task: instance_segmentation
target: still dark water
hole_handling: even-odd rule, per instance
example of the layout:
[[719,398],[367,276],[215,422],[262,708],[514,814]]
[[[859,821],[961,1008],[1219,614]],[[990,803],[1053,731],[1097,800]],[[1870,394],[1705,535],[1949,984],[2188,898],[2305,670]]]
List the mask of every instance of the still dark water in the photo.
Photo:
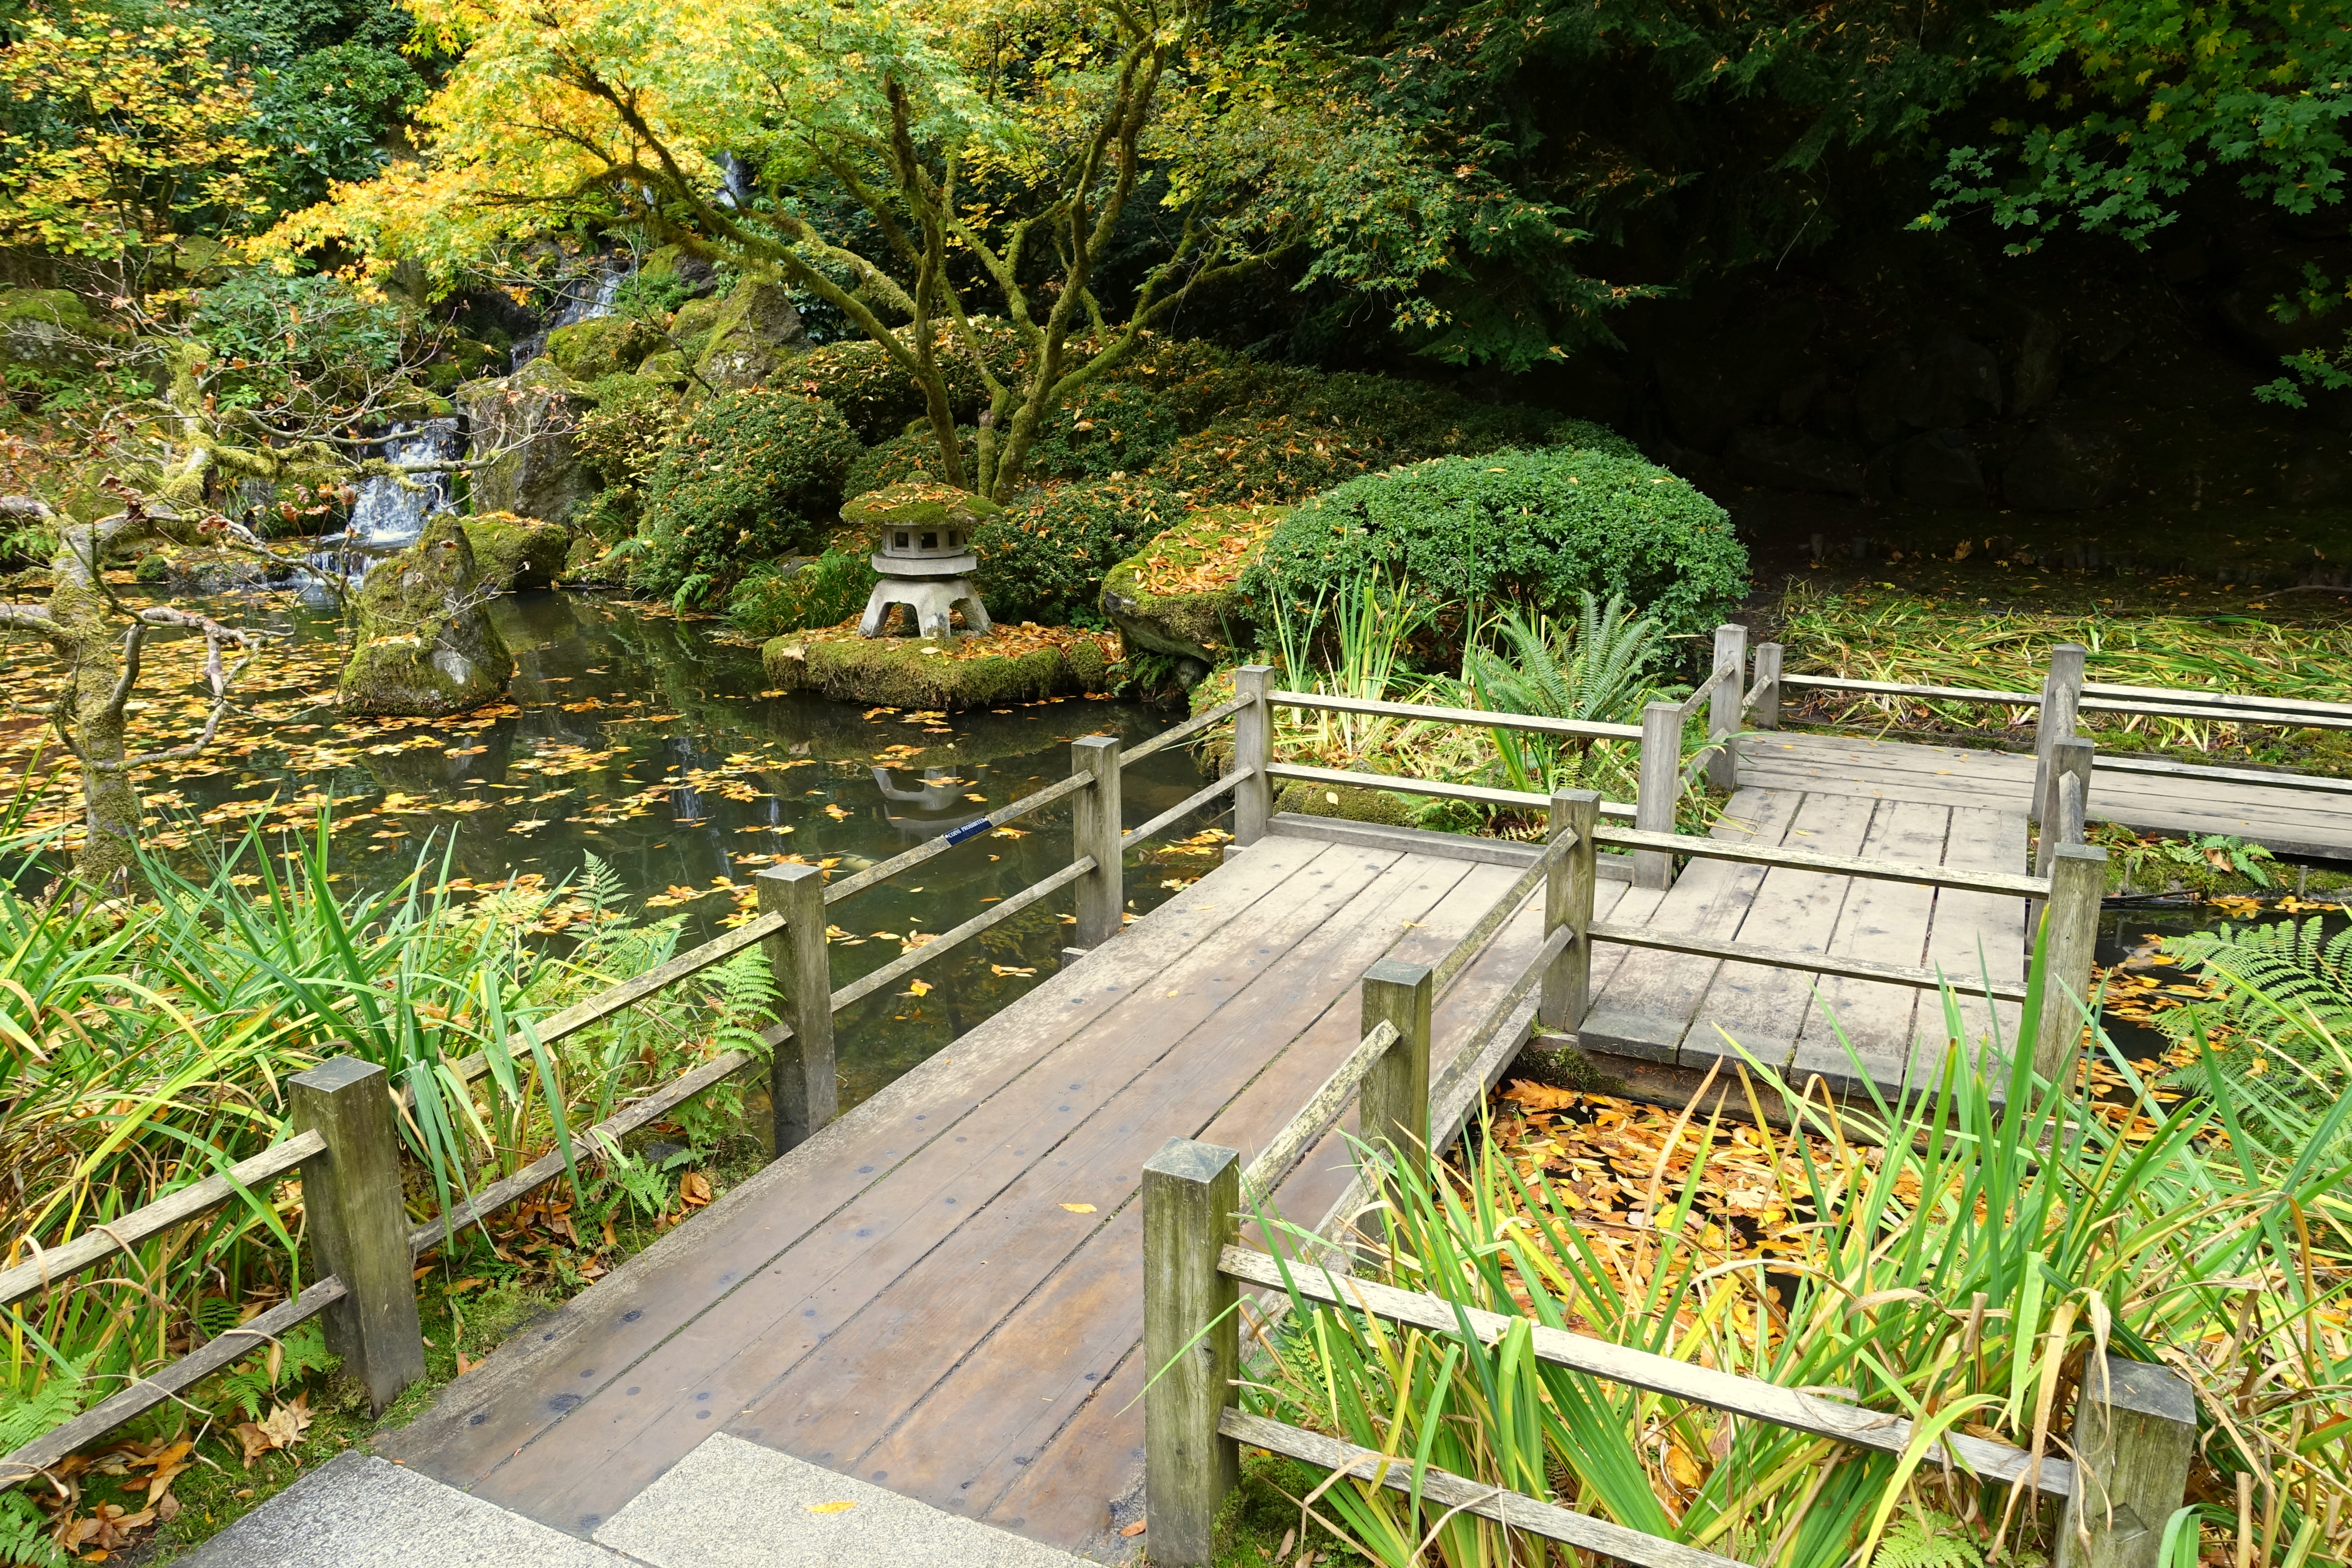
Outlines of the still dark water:
[[[284,634],[250,693],[249,719],[195,763],[146,781],[167,848],[216,852],[257,823],[270,838],[310,826],[332,798],[331,858],[345,888],[392,887],[426,859],[427,879],[488,888],[517,877],[578,881],[591,854],[605,864],[644,919],[680,918],[680,948],[719,933],[763,865],[790,855],[850,874],[1067,775],[1074,738],[1112,734],[1130,744],[1182,720],[1182,710],[1071,699],[945,717],[843,705],[805,694],[771,694],[756,649],[719,640],[720,622],[685,620],[586,593],[543,592],[497,598],[490,612],[518,660],[509,709],[444,721],[350,721],[324,702],[340,660],[335,620],[288,595],[214,600],[208,613]],[[837,1016],[845,1102],[861,1100],[1052,974],[1067,933],[1068,891],[1018,914],[919,972],[927,994],[877,994]],[[899,956],[909,935],[944,931],[1069,862],[1071,814],[1065,802],[832,907],[836,987]],[[1217,862],[1213,852],[1169,855],[1162,847],[1216,821],[1205,813],[1128,856],[1126,891],[1139,916]],[[1132,827],[1206,782],[1187,748],[1172,747],[1125,770],[1124,814]]]

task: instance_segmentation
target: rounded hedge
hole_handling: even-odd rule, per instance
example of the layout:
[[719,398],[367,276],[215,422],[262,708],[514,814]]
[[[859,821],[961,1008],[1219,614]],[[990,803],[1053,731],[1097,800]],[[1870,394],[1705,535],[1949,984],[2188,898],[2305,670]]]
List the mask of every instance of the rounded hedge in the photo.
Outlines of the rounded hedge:
[[1130,478],[1061,485],[1029,496],[975,529],[971,546],[980,563],[974,577],[992,618],[1001,621],[1092,626],[1104,626],[1099,602],[1102,583],[1111,568],[1184,514],[1184,503],[1171,490],[1142,478]]
[[[851,498],[897,484],[944,478],[945,467],[937,440],[928,427],[921,426],[867,447],[851,462],[844,482],[844,498]],[[960,430],[961,454],[969,477],[977,459],[976,431],[967,426]]]
[[1683,479],[1639,458],[1594,447],[1498,451],[1480,457],[1430,459],[1348,482],[1313,498],[1278,524],[1244,581],[1244,593],[1261,603],[1312,604],[1320,591],[1379,565],[1398,575],[1426,606],[1440,611],[1512,598],[1549,613],[1566,613],[1585,589],[1604,599],[1620,594],[1664,623],[1668,636],[1699,633],[1718,623],[1748,588],[1748,558],[1723,510]]
[[[909,422],[927,414],[921,390],[879,343],[862,338],[819,346],[792,361],[784,374],[790,387],[834,404],[867,444],[882,442],[904,433]],[[957,419],[974,420],[985,401],[985,386],[980,369],[952,328],[941,327],[935,335],[936,353]],[[982,318],[971,323],[991,368],[1002,377],[1015,372],[1021,355],[1009,325]]]
[[845,469],[861,448],[845,418],[829,403],[783,391],[754,389],[717,397],[700,406],[666,447],[647,483],[637,576],[640,584],[665,593],[731,582],[755,563],[804,552],[832,529]]

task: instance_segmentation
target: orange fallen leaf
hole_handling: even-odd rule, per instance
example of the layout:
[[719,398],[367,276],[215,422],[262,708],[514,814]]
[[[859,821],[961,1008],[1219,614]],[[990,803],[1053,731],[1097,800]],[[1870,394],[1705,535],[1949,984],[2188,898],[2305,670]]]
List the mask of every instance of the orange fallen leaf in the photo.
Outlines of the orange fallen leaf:
[[1146,1527],[1146,1521],[1139,1520],[1122,1528],[1118,1532],[1121,1537],[1131,1538],[1143,1532]]
[[682,1200],[691,1206],[702,1206],[711,1202],[713,1194],[708,1177],[698,1172],[688,1172],[681,1178],[679,1190]]

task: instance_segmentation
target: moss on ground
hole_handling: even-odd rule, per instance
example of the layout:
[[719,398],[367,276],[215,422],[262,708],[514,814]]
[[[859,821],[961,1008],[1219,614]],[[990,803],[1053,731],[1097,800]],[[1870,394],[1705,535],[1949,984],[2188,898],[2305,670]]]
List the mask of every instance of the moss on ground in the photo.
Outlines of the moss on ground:
[[1294,781],[1285,786],[1275,800],[1277,811],[1406,827],[1421,826],[1423,814],[1419,801],[1387,791]]
[[951,648],[920,638],[866,638],[846,628],[781,636],[763,646],[762,660],[769,678],[780,690],[812,690],[832,699],[873,705],[946,711],[1108,690],[1115,661],[1099,639],[1081,633],[1027,626],[1000,629],[989,638],[957,637]]

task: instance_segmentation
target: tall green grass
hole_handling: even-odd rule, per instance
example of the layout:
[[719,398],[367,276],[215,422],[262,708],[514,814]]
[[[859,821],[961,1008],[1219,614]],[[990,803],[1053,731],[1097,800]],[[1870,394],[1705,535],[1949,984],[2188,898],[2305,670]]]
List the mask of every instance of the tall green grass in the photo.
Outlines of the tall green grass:
[[[427,853],[397,885],[377,892],[338,892],[328,867],[329,825],[322,816],[314,832],[286,843],[251,834],[207,866],[146,858],[147,902],[31,895],[42,845],[19,846],[16,876],[0,878],[0,1221],[5,1263],[19,1263],[260,1151],[286,1132],[286,1080],[331,1056],[352,1054],[379,1064],[411,1098],[401,1122],[409,1157],[408,1208],[419,1219],[555,1146],[613,1110],[618,1100],[755,1037],[772,994],[757,949],[555,1046],[538,1039],[533,1020],[661,963],[677,943],[678,921],[640,923],[620,911],[611,875],[593,861],[574,888],[507,888],[466,903],[447,885],[446,863]],[[16,1304],[0,1321],[8,1342],[0,1406],[37,1402],[60,1418],[236,1321],[250,1304],[303,1284],[299,1191],[283,1184],[229,1205]],[[740,1103],[724,1084],[678,1114],[699,1142],[714,1138]],[[488,1071],[468,1083],[457,1064],[478,1052]]]
[[[2236,1475],[2253,1478],[2251,1562],[2352,1561],[2352,1341],[2345,1323],[2352,1277],[2352,1102],[2342,1098],[2298,1123],[2255,1119],[2209,1053],[2196,1093],[2168,1103],[2099,1036],[2134,1102],[2104,1108],[2033,1079],[2022,1062],[1991,1081],[1951,1050],[1939,1079],[1906,1102],[1838,1110],[1753,1063],[1745,1077],[1752,1109],[1772,1100],[1794,1111],[1793,1134],[1764,1129],[1790,1226],[1743,1246],[1709,1219],[1705,1156],[1656,1200],[1650,1226],[1590,1225],[1571,1195],[1480,1138],[1451,1166],[1402,1158],[1381,1274],[1406,1289],[1780,1384],[1825,1391],[1915,1421],[1918,1437],[1901,1457],[1853,1449],[1537,1363],[1523,1331],[1486,1347],[1471,1334],[1414,1331],[1295,1300],[1244,1395],[1265,1414],[1770,1568],[1842,1568],[1916,1563],[1931,1543],[1948,1563],[2030,1562],[2053,1552],[2056,1509],[1944,1468],[1926,1452],[1935,1435],[1958,1429],[2057,1457],[2087,1360],[2101,1350],[2174,1366],[2197,1388],[2201,1426],[2191,1506],[2174,1528],[2193,1558],[2197,1525],[2237,1535],[2233,1498]],[[1318,1500],[1318,1516],[1385,1564],[1548,1562],[1540,1544],[1465,1513],[1448,1519],[1401,1494],[1348,1479]],[[1946,996],[1952,1039],[1964,1037],[1957,1001]]]

